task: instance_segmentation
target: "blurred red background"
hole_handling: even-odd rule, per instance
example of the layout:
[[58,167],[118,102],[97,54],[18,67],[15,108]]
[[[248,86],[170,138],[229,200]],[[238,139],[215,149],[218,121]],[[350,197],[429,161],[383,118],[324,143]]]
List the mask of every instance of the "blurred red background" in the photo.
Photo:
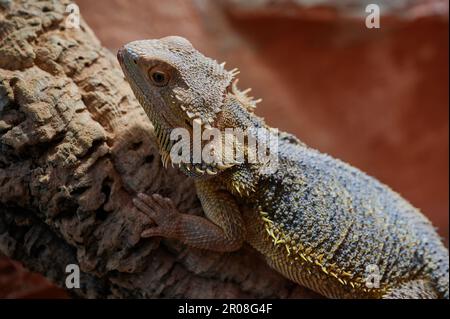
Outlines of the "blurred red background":
[[[346,161],[376,177],[400,193],[432,220],[448,246],[449,190],[449,157],[448,112],[449,108],[448,45],[448,2],[437,0],[401,1],[402,5],[394,6],[390,1],[372,1],[382,4],[381,29],[369,29],[365,27],[364,1],[320,1],[320,6],[301,6],[302,1],[311,4],[315,1],[225,0],[221,1],[191,0],[150,1],[140,0],[78,0],[81,14],[104,45],[114,51],[126,42],[139,39],[178,35],[186,37],[204,54],[227,62],[227,69],[237,67],[241,70],[240,87],[253,87],[252,95],[264,98],[256,111],[271,125],[293,133],[309,145]],[[12,273],[24,270],[16,264],[8,268],[11,262],[0,258],[0,297],[55,297],[66,295],[31,275],[21,275],[11,282],[2,278],[12,278]],[[26,293],[30,286],[39,287]]]

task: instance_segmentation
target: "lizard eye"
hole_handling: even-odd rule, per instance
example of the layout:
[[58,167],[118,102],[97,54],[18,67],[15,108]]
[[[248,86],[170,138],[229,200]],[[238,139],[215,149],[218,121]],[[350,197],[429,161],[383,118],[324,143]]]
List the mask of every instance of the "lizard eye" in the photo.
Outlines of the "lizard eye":
[[149,77],[152,82],[155,86],[164,86],[168,84],[170,77],[168,73],[158,68],[153,68],[149,70]]

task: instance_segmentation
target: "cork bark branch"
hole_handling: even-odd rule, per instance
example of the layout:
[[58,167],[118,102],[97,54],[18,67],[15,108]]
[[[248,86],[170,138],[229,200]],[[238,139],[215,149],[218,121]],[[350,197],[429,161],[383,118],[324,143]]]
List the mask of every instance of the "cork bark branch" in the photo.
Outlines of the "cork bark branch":
[[113,54],[103,47],[82,19],[80,28],[65,28],[67,1],[0,1],[0,252],[24,264],[27,268],[41,273],[61,287],[65,287],[67,264],[78,264],[81,270],[81,288],[69,290],[73,296],[95,298],[147,298],[170,297],[190,298],[241,297],[311,297],[315,294],[290,282],[269,268],[255,251],[246,246],[238,252],[226,254],[190,249],[175,241],[154,238],[140,239],[140,233],[152,222],[133,207],[131,200],[137,192],[158,193],[172,198],[182,213],[203,214],[191,181],[173,169],[163,170],[152,134],[152,127],[127,84]]

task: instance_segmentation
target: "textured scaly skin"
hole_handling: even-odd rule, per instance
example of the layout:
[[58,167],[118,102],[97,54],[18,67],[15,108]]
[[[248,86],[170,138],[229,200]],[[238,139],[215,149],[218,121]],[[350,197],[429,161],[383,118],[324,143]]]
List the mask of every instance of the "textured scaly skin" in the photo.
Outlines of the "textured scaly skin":
[[[156,194],[151,196],[140,194],[134,201],[136,206],[151,217],[157,225],[145,231],[142,237],[161,236],[178,239],[190,246],[219,251],[232,251],[240,248],[245,240],[261,253],[272,267],[293,281],[331,298],[449,298],[448,252],[429,221],[415,208],[387,186],[350,165],[310,148],[288,133],[281,132],[277,137],[279,143],[277,167],[266,167],[274,163],[254,164],[246,162],[234,165],[190,163],[180,165],[180,169],[195,180],[197,190],[206,218],[179,213],[169,199],[165,199]],[[264,122],[253,113],[256,102],[236,87],[236,71],[227,72],[223,66],[199,53],[187,40],[179,37],[169,37],[157,40],[134,41],[119,50],[118,57],[125,75],[145,111],[154,125],[164,166],[170,162],[169,152],[174,143],[169,140],[170,129],[184,127],[192,132],[193,121],[199,121],[207,128],[268,128]],[[379,286],[365,285],[372,274],[380,274]],[[155,72],[163,78],[154,77]]]

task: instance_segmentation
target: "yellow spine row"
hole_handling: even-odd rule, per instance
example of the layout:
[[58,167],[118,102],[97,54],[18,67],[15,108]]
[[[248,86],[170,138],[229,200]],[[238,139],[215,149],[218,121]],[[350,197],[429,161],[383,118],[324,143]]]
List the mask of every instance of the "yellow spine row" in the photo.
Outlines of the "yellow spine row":
[[351,273],[342,269],[338,269],[335,263],[324,266],[324,254],[315,255],[312,251],[312,247],[305,247],[300,243],[296,243],[284,232],[278,227],[274,223],[268,216],[268,213],[260,210],[260,215],[265,225],[264,225],[268,236],[272,241],[275,247],[285,250],[287,257],[291,259],[290,263],[299,262],[303,265],[308,265],[305,269],[311,275],[311,268],[315,268],[334,278],[341,284],[365,292],[373,292],[373,288],[367,288],[363,279],[356,277]]

